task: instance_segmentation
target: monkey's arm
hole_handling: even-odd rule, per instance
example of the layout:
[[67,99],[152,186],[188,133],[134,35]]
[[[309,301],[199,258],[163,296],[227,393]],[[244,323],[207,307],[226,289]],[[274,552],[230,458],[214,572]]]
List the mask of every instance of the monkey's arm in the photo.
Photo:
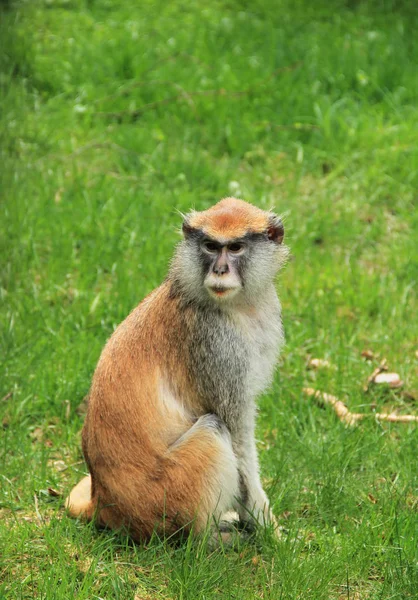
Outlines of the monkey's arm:
[[238,466],[240,478],[240,492],[241,496],[237,509],[241,519],[244,521],[256,521],[261,524],[273,522],[273,517],[269,505],[268,499],[264,491],[260,480],[259,469],[257,454],[254,440],[249,441],[247,438],[245,446],[239,444],[235,450],[238,460]]
[[246,424],[235,431],[232,436],[233,448],[238,460],[238,468],[240,476],[240,492],[241,496],[237,510],[241,520],[248,522],[255,521],[261,524],[275,523],[274,517],[271,511],[268,499],[263,489],[260,478],[257,452],[254,429],[255,427],[255,418],[248,417]]

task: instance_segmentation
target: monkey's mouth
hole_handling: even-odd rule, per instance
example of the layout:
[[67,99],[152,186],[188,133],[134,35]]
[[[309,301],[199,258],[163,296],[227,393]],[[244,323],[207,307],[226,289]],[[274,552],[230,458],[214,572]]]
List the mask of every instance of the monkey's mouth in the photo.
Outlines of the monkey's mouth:
[[216,295],[218,296],[222,296],[228,294],[231,290],[220,288],[212,288],[212,292]]
[[233,295],[238,291],[237,287],[212,286],[207,288],[210,294],[218,298],[221,298]]

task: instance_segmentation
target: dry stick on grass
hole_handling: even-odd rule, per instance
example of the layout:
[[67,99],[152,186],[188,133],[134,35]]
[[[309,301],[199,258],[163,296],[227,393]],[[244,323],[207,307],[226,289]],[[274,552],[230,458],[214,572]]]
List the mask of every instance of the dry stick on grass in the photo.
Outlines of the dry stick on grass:
[[363,386],[363,391],[366,392],[369,390],[370,384],[374,382],[376,376],[383,372],[388,370],[387,364],[387,360],[383,359],[381,363],[372,373],[368,378],[366,383],[364,387]]
[[96,115],[119,121],[128,116],[133,122],[137,119],[146,111],[162,105],[177,101],[183,99],[189,99],[196,96],[214,96],[237,97],[247,95],[271,79],[275,77],[278,73],[291,71],[297,69],[302,63],[298,62],[289,66],[279,68],[274,71],[267,77],[262,80],[255,86],[249,87],[244,90],[233,92],[229,92],[223,89],[205,90],[188,92],[184,90],[180,93],[163,99],[148,103],[137,109],[133,110],[126,110],[115,112],[97,112]]
[[303,388],[302,390],[307,396],[314,397],[320,405],[330,405],[333,409],[341,421],[349,425],[353,425],[362,419],[373,417],[379,421],[408,423],[413,422],[418,422],[418,416],[412,415],[399,415],[392,413],[375,413],[371,414],[359,413],[351,413],[345,403],[333,395],[310,388]]

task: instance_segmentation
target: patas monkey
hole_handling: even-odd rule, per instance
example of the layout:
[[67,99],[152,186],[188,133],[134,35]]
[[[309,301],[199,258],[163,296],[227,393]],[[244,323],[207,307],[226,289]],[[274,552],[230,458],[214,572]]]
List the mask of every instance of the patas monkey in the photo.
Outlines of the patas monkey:
[[184,239],[177,248],[167,279],[138,306],[115,331],[105,346],[94,374],[83,433],[83,451],[90,473],[73,489],[66,502],[71,515],[97,519],[98,523],[113,528],[126,527],[135,540],[145,540],[155,530],[169,535],[180,529],[201,532],[209,522],[219,522],[226,510],[235,509],[244,523],[272,521],[268,500],[261,485],[254,432],[256,412],[255,398],[269,385],[278,353],[283,341],[280,304],[272,281],[287,255],[282,222],[277,216],[235,198],[225,198],[208,210],[188,213],[183,222]]

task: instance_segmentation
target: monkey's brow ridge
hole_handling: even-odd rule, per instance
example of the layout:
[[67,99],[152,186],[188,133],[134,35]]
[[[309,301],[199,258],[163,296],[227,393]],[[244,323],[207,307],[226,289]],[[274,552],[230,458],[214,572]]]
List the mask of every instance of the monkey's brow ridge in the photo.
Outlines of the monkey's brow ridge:
[[201,229],[192,228],[188,236],[199,241],[209,241],[216,244],[220,246],[230,244],[230,243],[263,241],[268,240],[267,232],[258,233],[250,231],[243,236],[236,237],[230,238],[214,238],[207,234]]

